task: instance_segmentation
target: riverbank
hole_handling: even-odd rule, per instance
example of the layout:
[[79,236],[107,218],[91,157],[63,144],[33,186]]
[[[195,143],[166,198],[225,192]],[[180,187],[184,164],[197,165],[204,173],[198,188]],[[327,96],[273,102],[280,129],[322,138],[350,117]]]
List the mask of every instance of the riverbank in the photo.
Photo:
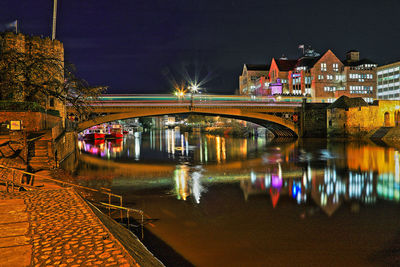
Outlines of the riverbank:
[[[154,255],[150,253],[138,238],[129,231],[96,208],[87,201],[73,188],[65,188],[53,181],[46,179],[46,175],[52,179],[62,177],[52,177],[57,172],[47,171],[42,171],[31,187],[27,186],[27,191],[17,191],[17,186],[10,187],[0,186],[0,266],[79,266],[83,265],[90,266],[164,266]],[[13,168],[25,171],[24,161],[18,157],[18,152],[11,146],[5,145],[0,148],[0,164],[8,168],[0,168],[0,177],[19,184],[22,177],[17,175],[19,171],[9,171]]]

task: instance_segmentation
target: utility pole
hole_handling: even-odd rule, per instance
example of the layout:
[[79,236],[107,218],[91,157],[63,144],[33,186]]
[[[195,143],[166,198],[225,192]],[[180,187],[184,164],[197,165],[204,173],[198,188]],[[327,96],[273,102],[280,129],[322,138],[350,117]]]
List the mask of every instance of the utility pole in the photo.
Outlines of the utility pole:
[[53,13],[53,17],[52,34],[52,40],[55,40],[56,36],[56,26],[57,10],[57,0],[54,0]]

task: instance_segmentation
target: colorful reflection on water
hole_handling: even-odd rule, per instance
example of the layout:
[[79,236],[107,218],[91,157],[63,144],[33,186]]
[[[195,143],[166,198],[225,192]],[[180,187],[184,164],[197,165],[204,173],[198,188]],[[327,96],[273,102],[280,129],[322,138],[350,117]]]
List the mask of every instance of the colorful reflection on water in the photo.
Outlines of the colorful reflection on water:
[[[127,136],[119,143],[113,141],[94,144],[80,142],[79,147],[82,152],[80,159],[81,163],[78,173],[93,178],[82,182],[95,186],[97,177],[108,177],[108,187],[118,194],[122,194],[128,203],[143,203],[132,206],[142,208],[152,216],[161,219],[153,230],[197,266],[232,266],[232,260],[246,259],[242,264],[262,265],[268,257],[258,251],[272,250],[271,245],[264,242],[271,236],[281,235],[282,239],[276,244],[283,252],[288,245],[294,257],[305,258],[307,253],[301,256],[296,252],[297,246],[291,247],[289,240],[301,242],[300,236],[316,251],[326,247],[342,257],[337,263],[345,263],[355,259],[356,264],[371,265],[369,253],[376,252],[393,239],[400,228],[400,172],[399,151],[391,147],[382,147],[369,143],[349,142],[345,143],[325,140],[276,141],[263,138],[237,138],[206,135],[199,133],[188,134],[173,130],[165,130]],[[233,248],[226,249],[215,245],[224,242],[231,242],[234,236],[240,236],[244,245],[238,246],[235,256],[231,256]],[[197,238],[197,248],[210,253],[208,260],[188,248],[188,234]],[[335,233],[353,237],[354,244],[345,239],[327,244],[326,240],[335,239]],[[321,252],[319,264],[336,258]],[[283,255],[272,258],[274,262],[291,263]],[[363,246],[363,253],[349,254],[346,249],[355,250],[357,246]],[[211,236],[203,233],[221,228],[219,233]],[[307,222],[301,230],[309,235],[299,234],[298,225]],[[243,222],[242,217],[253,218]],[[105,186],[103,179],[100,186]],[[321,236],[322,241],[314,236]],[[300,261],[303,265],[308,261]]]
[[[104,159],[108,159],[118,162],[126,162],[131,159],[134,168],[136,162],[148,162],[150,157],[157,153],[159,154],[148,167],[153,168],[157,173],[157,164],[164,163],[174,163],[174,168],[170,182],[174,184],[174,191],[177,199],[187,200],[190,195],[196,203],[200,202],[201,196],[206,190],[207,184],[240,181],[240,185],[246,198],[250,195],[263,193],[271,195],[274,207],[282,194],[288,195],[295,200],[298,204],[305,203],[310,196],[329,215],[344,201],[357,200],[362,203],[367,204],[375,203],[378,198],[400,202],[400,173],[399,152],[393,148],[353,143],[340,146],[328,142],[326,148],[309,151],[299,147],[297,142],[282,144],[277,143],[270,146],[264,138],[239,139],[207,135],[182,133],[174,130],[166,130],[162,132],[153,131],[143,135],[129,136],[118,140],[89,142],[80,140],[78,145],[80,150]],[[146,173],[152,179],[165,179],[168,172],[160,177],[150,172]],[[131,176],[138,177],[137,173],[132,169]],[[325,165],[317,167],[315,163]]]

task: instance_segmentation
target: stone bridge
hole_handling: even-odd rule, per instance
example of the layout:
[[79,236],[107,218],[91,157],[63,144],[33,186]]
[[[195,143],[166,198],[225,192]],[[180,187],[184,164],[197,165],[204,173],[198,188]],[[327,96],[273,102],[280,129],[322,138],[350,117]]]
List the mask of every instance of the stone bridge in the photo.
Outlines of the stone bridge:
[[[243,120],[256,123],[265,127],[271,131],[277,137],[295,137],[302,136],[302,103],[282,102],[273,102],[261,99],[256,101],[250,98],[242,99],[236,96],[207,98],[203,97],[179,98],[171,96],[158,97],[149,95],[147,97],[139,96],[121,95],[119,96],[113,95],[111,96],[102,96],[98,100],[91,102],[90,115],[85,118],[81,118],[78,127],[78,131],[82,131],[92,126],[112,121],[138,117],[146,117],[177,114],[195,114],[211,116],[218,116]],[[73,108],[69,107],[67,111],[69,116],[74,114]]]

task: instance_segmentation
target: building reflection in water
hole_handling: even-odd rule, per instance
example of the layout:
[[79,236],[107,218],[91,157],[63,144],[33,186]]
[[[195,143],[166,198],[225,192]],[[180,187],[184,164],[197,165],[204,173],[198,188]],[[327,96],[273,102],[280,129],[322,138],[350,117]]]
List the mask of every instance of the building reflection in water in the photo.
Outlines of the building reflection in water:
[[[200,203],[207,187],[217,183],[221,183],[229,181],[239,181],[245,200],[255,194],[264,194],[270,197],[273,207],[279,207],[279,198],[288,197],[299,205],[308,205],[311,201],[317,204],[326,214],[331,215],[345,202],[369,204],[373,204],[380,200],[384,200],[400,202],[400,173],[399,152],[392,148],[356,144],[336,145],[328,145],[327,149],[320,150],[318,154],[298,148],[293,144],[286,146],[269,146],[257,160],[254,169],[247,167],[244,174],[242,164],[250,164],[251,160],[247,158],[250,149],[259,149],[265,146],[265,140],[237,139],[216,136],[195,134],[191,135],[179,133],[179,130],[169,129],[160,131],[150,131],[148,145],[152,150],[156,149],[167,154],[170,159],[182,159],[192,158],[194,162],[206,165],[193,167],[183,163],[177,164],[173,176],[176,197],[181,200],[193,199],[195,203]],[[125,150],[128,156],[140,161],[143,144],[143,138],[139,136],[123,141],[99,141],[93,142],[79,141],[78,146],[80,150],[107,159],[115,159]],[[321,164],[315,164],[316,160],[325,162]],[[238,161],[233,163],[232,158]]]

